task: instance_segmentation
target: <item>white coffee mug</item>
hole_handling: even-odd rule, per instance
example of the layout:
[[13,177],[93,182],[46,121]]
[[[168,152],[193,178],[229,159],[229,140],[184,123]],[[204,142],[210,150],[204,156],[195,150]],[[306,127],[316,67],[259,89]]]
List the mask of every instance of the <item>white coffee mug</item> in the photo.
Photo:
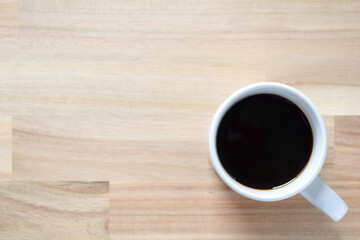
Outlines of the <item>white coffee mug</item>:
[[[335,221],[340,220],[346,213],[348,208],[345,202],[327,185],[317,176],[321,169],[325,160],[327,151],[327,134],[325,125],[322,116],[312,101],[302,93],[294,88],[283,84],[270,82],[265,82],[247,86],[237,91],[224,101],[215,114],[210,125],[209,138],[209,150],[212,163],[216,171],[222,180],[232,189],[236,192],[244,196],[255,200],[264,201],[275,201],[285,199],[299,193],[319,209]],[[216,140],[219,125],[223,117],[232,106],[243,99],[250,96],[265,93],[275,94],[284,97],[293,102],[304,112],[310,123],[313,134],[313,148],[311,156],[306,167],[295,179],[281,187],[276,188],[269,190],[254,189],[241,184],[232,178],[226,171],[222,165],[217,151]]]

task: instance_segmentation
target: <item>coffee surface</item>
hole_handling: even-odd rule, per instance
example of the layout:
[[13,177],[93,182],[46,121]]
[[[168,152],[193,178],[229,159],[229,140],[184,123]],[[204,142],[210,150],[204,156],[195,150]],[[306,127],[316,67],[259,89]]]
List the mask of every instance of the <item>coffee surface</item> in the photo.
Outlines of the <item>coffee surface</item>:
[[238,182],[249,187],[257,189],[271,189],[283,185],[297,177],[305,167],[310,159],[313,145],[313,139],[312,130],[309,122],[305,115],[297,105],[285,98],[274,94],[259,94],[248,97],[233,105],[220,122],[216,140],[217,150],[220,161],[228,174]]

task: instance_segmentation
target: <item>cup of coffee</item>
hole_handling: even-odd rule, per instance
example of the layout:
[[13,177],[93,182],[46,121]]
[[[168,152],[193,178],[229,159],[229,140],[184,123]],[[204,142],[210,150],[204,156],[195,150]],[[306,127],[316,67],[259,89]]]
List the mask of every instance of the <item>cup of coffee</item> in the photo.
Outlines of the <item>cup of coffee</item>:
[[345,202],[327,185],[318,176],[325,160],[327,151],[327,132],[322,116],[312,101],[301,92],[290,86],[278,83],[265,82],[250,85],[239,90],[225,100],[215,114],[210,125],[209,138],[209,150],[212,163],[220,178],[234,191],[248,198],[261,201],[276,201],[288,198],[299,193],[335,221],[340,220],[346,213],[348,208]]

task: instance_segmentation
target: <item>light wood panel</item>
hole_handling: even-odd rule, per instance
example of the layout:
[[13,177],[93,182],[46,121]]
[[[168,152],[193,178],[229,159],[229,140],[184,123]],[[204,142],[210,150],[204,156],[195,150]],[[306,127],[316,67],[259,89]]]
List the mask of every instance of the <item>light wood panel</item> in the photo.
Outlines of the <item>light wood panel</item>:
[[12,118],[8,116],[0,116],[0,180],[4,180],[11,179],[12,167]]
[[[8,40],[17,40],[18,33],[19,27],[19,1],[9,0],[1,0],[0,3],[1,12],[0,17],[0,47],[3,44],[8,42]],[[1,50],[5,50],[2,47]]]
[[360,205],[358,199],[360,195],[359,180],[350,184],[346,182],[333,184],[333,186],[349,205],[350,209],[348,214],[339,222],[334,222],[300,196],[278,202],[261,202],[250,200],[235,193],[222,183],[204,184],[199,183],[183,184],[153,184],[111,185],[110,192],[111,199],[110,220],[110,229],[111,239],[275,239],[357,239],[360,234],[358,227],[360,223]]
[[106,117],[79,118],[71,117],[14,117],[13,174],[13,179],[32,180],[81,180],[85,181],[96,180],[109,180],[119,182],[167,182],[218,181],[214,174],[208,158],[207,147],[207,131],[209,122],[207,117],[178,114],[174,110],[167,118],[144,116],[136,114],[130,115],[123,119]]
[[335,143],[334,142],[334,137],[335,139],[334,132],[334,116],[323,116],[324,121],[326,126],[328,138],[328,146],[329,148],[333,148]]
[[107,182],[0,182],[0,238],[9,240],[52,239],[60,240],[75,239],[109,239],[108,228],[109,192],[109,186]]
[[[360,81],[358,77],[360,72],[360,54],[360,47],[356,39],[360,39],[360,35],[349,41],[344,39],[343,45],[341,39],[335,40],[337,38],[341,38],[348,33],[353,32],[345,29],[340,31],[334,31],[331,38],[329,33],[328,38],[315,40],[319,32],[313,35],[312,43],[304,44],[302,40],[297,43],[286,44],[281,41],[269,52],[268,56],[269,60],[267,66],[267,80],[289,84],[296,87],[310,97],[319,108],[323,114],[336,115],[359,115],[360,113],[360,95]],[[360,18],[360,14],[356,14],[356,18]],[[331,17],[333,22],[337,17]],[[350,24],[347,29],[351,28]]]
[[[40,115],[44,114],[61,115],[117,115],[121,112],[148,112],[165,113],[175,107],[182,111],[196,110],[199,114],[207,114],[213,111],[224,98],[237,89],[250,83],[262,81],[279,81],[291,84],[301,89],[315,101],[323,114],[328,115],[360,114],[359,99],[360,88],[358,84],[360,49],[360,23],[359,3],[355,1],[348,2],[334,1],[311,2],[306,1],[295,4],[285,1],[137,1],[131,2],[109,0],[100,2],[92,1],[69,1],[24,0],[20,2],[19,19],[19,41],[13,44],[18,49],[11,51],[6,50],[6,61],[1,63],[2,70],[0,96],[0,110],[7,115]],[[2,32],[12,32],[4,27]]]
[[[90,181],[111,181],[111,231],[113,239],[359,239],[359,182],[357,158],[360,103],[359,65],[360,61],[360,1],[302,1],[292,2],[284,0],[254,1],[233,0],[169,1],[118,1],[114,0],[94,1],[0,0],[0,180],[0,239],[107,239],[106,210],[108,206],[107,183],[94,183]],[[274,203],[261,203],[248,200],[236,195],[224,186],[216,175],[209,162],[206,141],[209,122],[216,109],[227,96],[241,87],[261,81],[274,81],[286,83],[299,89],[311,98],[325,117],[329,139],[328,156],[320,176],[343,197],[350,207],[349,213],[341,222],[333,223],[300,197]],[[73,181],[88,181],[81,184]]]

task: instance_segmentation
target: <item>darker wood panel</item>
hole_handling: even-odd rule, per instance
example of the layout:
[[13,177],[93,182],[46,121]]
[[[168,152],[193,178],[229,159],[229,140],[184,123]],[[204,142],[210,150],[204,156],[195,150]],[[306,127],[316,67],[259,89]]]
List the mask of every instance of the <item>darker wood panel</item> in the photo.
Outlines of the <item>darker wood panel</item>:
[[359,162],[360,150],[360,116],[340,116],[335,118],[335,140],[336,176],[338,180],[345,180],[349,181],[360,180],[360,166]]
[[108,222],[109,200],[109,187],[108,182],[22,182],[0,182],[0,239],[13,240],[31,240],[35,239],[40,240],[45,240],[49,239],[58,240],[77,239],[81,240],[102,239],[109,239],[107,227]]

